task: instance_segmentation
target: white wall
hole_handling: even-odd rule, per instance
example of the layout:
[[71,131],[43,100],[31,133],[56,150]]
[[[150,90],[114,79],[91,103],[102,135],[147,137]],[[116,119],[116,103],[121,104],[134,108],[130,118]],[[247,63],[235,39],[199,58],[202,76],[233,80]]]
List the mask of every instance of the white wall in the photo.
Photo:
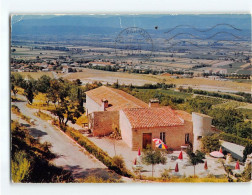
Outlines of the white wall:
[[201,143],[200,139],[198,139],[199,136],[203,137],[211,134],[211,130],[212,118],[209,116],[198,113],[193,112],[192,114],[193,128],[193,135],[194,139],[193,144],[193,149],[194,151],[202,149],[201,148]]
[[87,95],[86,96],[86,111],[88,111],[88,115],[89,114],[95,111],[104,111],[102,105],[100,105],[97,103]]
[[121,109],[119,112],[119,127],[121,131],[122,140],[131,148],[132,148],[132,128],[130,123],[125,114]]

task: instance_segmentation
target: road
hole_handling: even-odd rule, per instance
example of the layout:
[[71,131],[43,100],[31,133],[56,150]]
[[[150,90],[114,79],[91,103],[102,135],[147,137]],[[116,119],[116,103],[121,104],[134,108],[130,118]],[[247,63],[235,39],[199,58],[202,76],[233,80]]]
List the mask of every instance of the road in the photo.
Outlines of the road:
[[[51,161],[57,166],[62,167],[66,170],[72,171],[74,178],[82,178],[90,175],[95,176],[101,177],[105,179],[113,177],[117,179],[121,177],[110,170],[102,163],[90,154],[83,148],[65,134],[59,130],[55,129],[55,127],[46,121],[45,121],[34,115],[37,109],[31,109],[26,106],[27,102],[23,101],[24,102],[13,102],[12,104],[18,106],[21,112],[25,115],[29,117],[33,120],[35,124],[28,127],[30,134],[36,138],[39,138],[41,143],[46,141],[52,143],[51,152],[54,153],[57,157]],[[16,119],[18,118],[21,123],[26,123],[27,126],[29,124],[18,117],[12,113],[11,118]],[[24,97],[19,95],[18,98],[24,99]]]

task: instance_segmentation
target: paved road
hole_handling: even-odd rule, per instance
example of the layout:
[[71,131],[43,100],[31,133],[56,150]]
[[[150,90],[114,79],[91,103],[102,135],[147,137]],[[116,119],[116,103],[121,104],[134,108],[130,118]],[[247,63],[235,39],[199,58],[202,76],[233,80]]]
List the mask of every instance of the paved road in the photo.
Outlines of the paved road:
[[[31,109],[26,106],[27,102],[15,102],[12,103],[19,107],[21,112],[35,121],[35,125],[29,126],[30,133],[36,138],[40,138],[40,142],[42,143],[46,141],[51,143],[52,145],[51,151],[58,156],[52,161],[56,166],[60,166],[67,170],[71,170],[75,178],[79,178],[84,177],[90,175],[100,176],[104,178],[109,178],[113,177],[115,178],[119,178],[119,176],[111,171],[107,169],[105,165],[99,161],[78,145],[74,141],[59,130],[55,129],[55,127],[49,123],[43,120],[38,117],[34,116],[34,114],[38,109]],[[12,114],[12,119],[17,119],[16,115]],[[29,124],[24,121],[19,118],[19,122]],[[23,98],[23,96],[19,96],[19,98]]]

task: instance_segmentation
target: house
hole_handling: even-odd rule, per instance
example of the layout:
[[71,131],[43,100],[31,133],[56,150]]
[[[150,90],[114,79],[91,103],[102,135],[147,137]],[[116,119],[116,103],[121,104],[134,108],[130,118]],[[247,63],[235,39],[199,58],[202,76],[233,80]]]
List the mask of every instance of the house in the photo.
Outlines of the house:
[[62,68],[62,73],[68,73],[69,67],[67,65],[63,65]]
[[137,108],[148,107],[148,104],[147,104],[125,92],[120,90],[104,86],[100,87],[86,92],[86,105],[85,109],[89,119],[89,126],[94,136],[103,136],[111,133],[115,127],[119,128],[119,110],[126,108]]
[[127,108],[120,111],[120,115],[119,124],[121,132],[122,138],[131,149],[136,150],[139,148],[146,148],[153,145],[152,138],[159,138],[166,144],[171,148],[176,149],[180,149],[181,146],[187,144],[192,143],[193,133],[192,129],[193,129],[191,120],[184,120],[179,114],[175,112],[169,107],[150,107],[148,108]]
[[201,148],[201,138],[214,133],[211,123],[212,123],[212,118],[206,115],[198,113],[194,113],[190,114],[181,110],[174,110],[167,106],[160,106],[158,99],[152,99],[149,101],[149,105],[125,92],[120,90],[104,86],[86,92],[86,111],[88,115],[89,123],[89,128],[94,136],[102,136],[110,134],[115,127],[119,128],[121,132],[122,140],[133,150],[140,148],[154,147],[152,140],[154,138],[159,138],[172,149],[181,149],[181,146],[185,146],[192,145],[194,150],[197,150]]

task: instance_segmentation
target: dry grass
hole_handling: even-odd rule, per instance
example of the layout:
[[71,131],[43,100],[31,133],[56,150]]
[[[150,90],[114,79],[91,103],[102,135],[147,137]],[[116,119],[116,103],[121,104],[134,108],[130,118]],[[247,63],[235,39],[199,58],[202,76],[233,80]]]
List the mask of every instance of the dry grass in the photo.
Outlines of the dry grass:
[[83,69],[83,72],[71,73],[60,75],[61,76],[65,79],[73,80],[78,79],[82,80],[82,82],[87,82],[91,83],[95,81],[100,81],[106,83],[106,82],[113,83],[117,81],[118,80],[120,84],[127,84],[142,85],[146,83],[154,83],[159,82],[159,79],[157,78],[148,77],[148,75],[134,74],[125,73],[117,72],[113,72],[103,71],[91,69]]
[[45,103],[47,99],[46,96],[46,94],[44,93],[40,93],[39,91],[39,93],[35,95],[33,102],[38,103]]
[[30,108],[36,109],[47,110],[49,111],[55,109],[55,106],[51,104],[47,105],[46,103],[35,103],[31,104],[27,104],[26,106]]
[[81,126],[84,124],[82,123],[87,123],[88,121],[88,117],[84,114],[76,120],[76,124],[77,124]]
[[32,78],[37,79],[41,77],[41,76],[46,75],[52,78],[53,78],[53,73],[51,72],[20,72],[19,74],[23,76],[23,78],[27,78],[29,74]]
[[[177,79],[165,76],[157,75],[153,75],[153,77],[155,77],[160,80],[165,79],[167,83],[173,83],[177,85],[191,85],[192,87],[197,86],[207,86],[215,88],[218,90],[218,88],[223,89],[227,89],[239,91],[250,92],[251,90],[251,84],[249,83],[240,83],[229,81],[223,81],[213,80],[202,78],[196,78],[198,77],[192,78],[185,78]],[[207,89],[208,88],[204,89],[207,90]]]
[[17,92],[18,90],[17,94],[23,95],[24,93],[24,89],[20,87],[17,87],[16,85]]
[[39,117],[44,120],[52,120],[52,117],[40,111],[37,112],[33,115],[35,115]]
[[223,81],[213,80],[202,78],[183,78],[177,79],[166,76],[160,75],[131,74],[127,73],[114,72],[110,72],[90,69],[83,69],[83,72],[72,73],[64,74],[59,75],[66,79],[73,80],[78,78],[84,82],[88,82],[101,81],[105,82],[107,81],[113,83],[118,79],[119,83],[124,83],[126,84],[131,83],[135,85],[141,85],[145,83],[153,83],[162,82],[165,80],[166,83],[173,83],[177,85],[188,85],[194,87],[198,87],[202,86],[206,91],[208,87],[217,91],[220,89],[232,90],[246,92],[251,92],[251,83],[241,83],[230,81]]
[[228,178],[224,177],[222,178],[218,178],[209,175],[209,176],[202,178],[197,177],[199,176],[180,177],[172,176],[169,178],[164,179],[162,178],[145,178],[143,179],[150,180],[156,182],[165,182],[182,183],[204,183],[208,182],[213,183],[224,183],[228,182]]

